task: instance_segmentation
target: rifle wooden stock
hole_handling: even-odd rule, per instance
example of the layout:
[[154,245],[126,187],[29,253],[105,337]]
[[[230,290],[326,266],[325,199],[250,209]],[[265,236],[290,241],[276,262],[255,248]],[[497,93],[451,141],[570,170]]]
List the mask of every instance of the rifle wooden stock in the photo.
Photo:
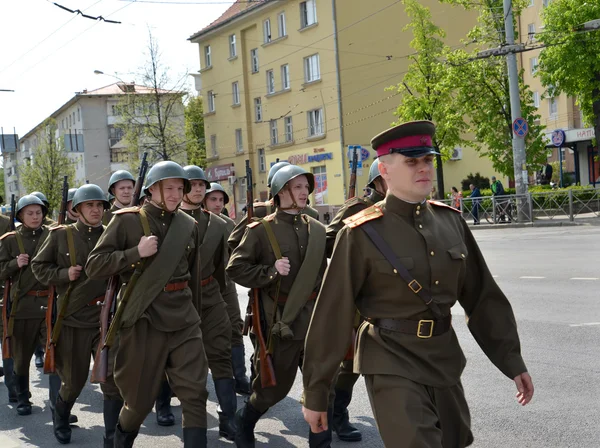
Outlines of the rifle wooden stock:
[[[12,305],[11,292],[11,279],[7,278],[5,281],[3,296],[3,300],[2,321],[3,325],[2,346],[2,358],[7,359],[12,358],[12,352],[11,341],[8,332],[8,328]],[[14,224],[16,208],[16,198],[13,193],[11,196],[11,202],[10,223],[9,227],[11,231],[15,231],[15,224]]]
[[[53,374],[56,372],[55,355],[55,344],[52,340],[52,335],[57,317],[57,309],[56,300],[57,296],[55,286],[51,285],[49,287],[48,302],[46,310],[46,315],[45,319],[46,323],[46,330],[47,334],[46,339],[46,349],[43,370],[45,374]],[[62,198],[58,218],[58,225],[64,224],[66,217],[68,198],[68,176],[63,177]]]

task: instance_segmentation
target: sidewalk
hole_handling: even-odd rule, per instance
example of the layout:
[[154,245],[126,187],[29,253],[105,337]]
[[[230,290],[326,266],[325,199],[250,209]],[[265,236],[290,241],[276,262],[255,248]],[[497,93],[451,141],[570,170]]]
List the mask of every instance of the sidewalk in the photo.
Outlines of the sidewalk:
[[538,218],[533,222],[517,223],[495,224],[482,223],[476,226],[472,224],[472,220],[467,221],[471,230],[487,230],[494,229],[517,228],[546,227],[553,227],[586,226],[596,226],[600,225],[600,217],[590,217],[576,218],[571,222],[565,214],[564,217],[546,218]]

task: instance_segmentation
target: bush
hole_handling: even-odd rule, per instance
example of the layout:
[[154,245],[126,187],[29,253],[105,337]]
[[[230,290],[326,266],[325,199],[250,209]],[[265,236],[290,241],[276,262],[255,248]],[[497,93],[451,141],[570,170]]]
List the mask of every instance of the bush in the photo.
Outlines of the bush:
[[[478,171],[474,176],[471,172],[466,179],[461,180],[462,190],[470,192],[469,186],[472,184],[481,189],[490,189],[490,182],[489,178],[481,176]],[[483,191],[482,194],[483,196]]]

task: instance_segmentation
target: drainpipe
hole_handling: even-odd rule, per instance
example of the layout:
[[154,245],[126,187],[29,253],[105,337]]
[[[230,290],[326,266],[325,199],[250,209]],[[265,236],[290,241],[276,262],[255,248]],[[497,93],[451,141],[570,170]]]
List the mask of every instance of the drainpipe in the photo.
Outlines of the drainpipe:
[[340,147],[343,186],[344,194],[344,199],[347,199],[347,177],[345,161],[344,123],[343,116],[343,111],[341,99],[341,83],[340,66],[338,42],[338,35],[336,3],[336,0],[332,0],[332,5],[333,27],[334,31],[333,35],[334,41],[334,47],[336,67],[336,79],[337,83],[338,105],[340,140],[341,149]]

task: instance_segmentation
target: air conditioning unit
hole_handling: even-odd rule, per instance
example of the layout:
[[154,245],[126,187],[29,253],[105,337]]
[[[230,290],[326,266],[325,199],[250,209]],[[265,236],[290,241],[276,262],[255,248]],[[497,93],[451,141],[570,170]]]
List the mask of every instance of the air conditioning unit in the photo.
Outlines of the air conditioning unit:
[[458,148],[454,148],[451,156],[450,160],[462,160],[462,148],[456,147]]
[[230,185],[234,185],[235,184],[237,180],[236,176],[228,176],[228,181]]

